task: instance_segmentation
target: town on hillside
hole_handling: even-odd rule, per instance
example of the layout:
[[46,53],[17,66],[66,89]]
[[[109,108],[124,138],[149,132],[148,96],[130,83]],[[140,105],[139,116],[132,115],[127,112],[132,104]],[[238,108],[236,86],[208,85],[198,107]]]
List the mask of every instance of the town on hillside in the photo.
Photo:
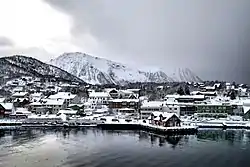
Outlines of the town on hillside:
[[237,121],[248,121],[250,118],[250,92],[248,86],[244,84],[240,84],[215,81],[196,83],[187,82],[185,83],[131,83],[123,86],[117,85],[83,85],[77,82],[61,81],[54,78],[45,79],[23,76],[23,77],[12,79],[0,87],[0,123],[13,122],[53,125],[66,123],[77,125],[81,125],[95,121],[105,121],[112,116],[112,121],[119,122],[119,119],[148,121],[152,124],[162,124],[164,118],[168,117],[178,122],[164,122],[165,126],[175,125],[186,122],[193,123],[191,122],[202,123],[216,120]]

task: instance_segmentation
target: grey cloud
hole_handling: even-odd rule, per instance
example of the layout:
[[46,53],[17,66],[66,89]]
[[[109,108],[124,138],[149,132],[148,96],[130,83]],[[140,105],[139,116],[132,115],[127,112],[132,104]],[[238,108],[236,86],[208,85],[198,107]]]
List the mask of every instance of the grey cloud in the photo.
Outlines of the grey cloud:
[[14,44],[11,40],[5,37],[1,36],[0,37],[0,47],[7,47],[15,45]]
[[185,1],[179,0],[135,0],[118,1],[114,0],[88,0],[84,1],[76,0],[46,0],[46,2],[56,9],[66,13],[72,17],[74,21],[72,34],[80,46],[82,34],[90,34],[97,39],[103,49],[103,53],[108,58],[123,61],[127,63],[141,64],[159,66],[168,70],[177,67],[188,67],[205,79],[233,80],[250,83],[250,76],[248,79],[249,68],[248,64],[249,60],[250,28],[250,0],[189,0]]
[[1,49],[0,47],[0,57],[10,56],[15,55],[23,55],[33,57],[38,59],[42,61],[47,61],[53,58],[54,58],[52,54],[48,53],[45,49],[36,47],[31,47],[27,48],[7,48]]

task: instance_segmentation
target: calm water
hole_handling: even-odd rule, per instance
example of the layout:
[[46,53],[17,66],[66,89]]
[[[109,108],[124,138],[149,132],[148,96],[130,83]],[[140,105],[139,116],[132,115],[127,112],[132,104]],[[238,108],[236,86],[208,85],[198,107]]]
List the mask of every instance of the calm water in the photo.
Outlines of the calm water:
[[137,166],[142,167],[152,166],[171,167],[245,167],[250,167],[250,132],[244,131],[222,131],[218,130],[208,131],[201,131],[196,135],[192,136],[172,137],[160,137],[143,132],[123,131],[103,131],[95,129],[87,129],[83,130],[58,131],[52,130],[34,130],[14,132],[7,131],[0,133],[0,167],[51,167],[55,166],[66,167],[121,167],[126,166],[133,167]]

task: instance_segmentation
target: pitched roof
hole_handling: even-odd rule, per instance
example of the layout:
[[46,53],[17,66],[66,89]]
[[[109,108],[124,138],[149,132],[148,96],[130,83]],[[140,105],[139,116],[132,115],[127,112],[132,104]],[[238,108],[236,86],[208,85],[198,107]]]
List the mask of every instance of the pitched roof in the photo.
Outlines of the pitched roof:
[[72,99],[76,97],[76,95],[74,94],[69,93],[71,92],[58,92],[57,94],[51,95],[50,94],[49,99]]
[[13,107],[13,103],[0,103],[0,105],[4,108],[6,109],[4,110],[12,110],[14,106]]
[[65,100],[63,99],[56,100],[54,99],[43,99],[40,101],[34,102],[29,105],[33,106],[37,106],[52,105],[63,105]]
[[29,93],[27,92],[17,92],[11,95],[14,97],[20,97],[25,96]]
[[[163,112],[152,112],[152,113],[154,116],[155,117],[154,120],[160,120],[160,115],[164,116],[163,117],[163,121],[166,121],[175,115],[178,119],[179,118],[177,114],[173,113]],[[151,116],[149,116],[148,119],[151,119]]]
[[109,100],[112,102],[139,102],[139,99],[112,99],[114,100]]
[[91,92],[89,95],[89,97],[109,97],[110,96],[109,93],[105,92]]
[[142,108],[158,107],[159,107],[163,106],[164,102],[160,101],[150,101],[148,102],[144,102],[141,107]]

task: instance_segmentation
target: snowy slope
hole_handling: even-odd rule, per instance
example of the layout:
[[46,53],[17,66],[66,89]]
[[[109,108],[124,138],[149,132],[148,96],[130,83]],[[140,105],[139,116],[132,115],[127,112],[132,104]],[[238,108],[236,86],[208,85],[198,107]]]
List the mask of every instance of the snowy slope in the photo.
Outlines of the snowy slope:
[[[170,77],[164,72],[160,70],[156,70],[152,71],[139,70],[120,63],[114,62],[106,59],[95,57],[79,52],[73,53],[65,53],[55,59],[51,60],[49,63],[62,69],[78,77],[84,81],[91,84],[124,84],[130,82],[167,82],[178,81]],[[182,73],[180,78],[184,78],[189,80],[196,79],[196,76],[191,76],[191,72],[189,78],[186,77],[189,76]]]
[[201,82],[202,80],[189,69],[187,68],[178,68],[174,70],[174,72],[169,75],[173,80],[180,82]]
[[42,62],[36,59],[29,57],[18,55],[14,55],[16,56],[4,57],[0,58],[0,77],[10,78],[9,79],[22,76],[28,76],[45,78],[58,77],[65,80],[69,80],[73,81],[82,82],[83,84],[83,81],[71,74],[59,68]]

